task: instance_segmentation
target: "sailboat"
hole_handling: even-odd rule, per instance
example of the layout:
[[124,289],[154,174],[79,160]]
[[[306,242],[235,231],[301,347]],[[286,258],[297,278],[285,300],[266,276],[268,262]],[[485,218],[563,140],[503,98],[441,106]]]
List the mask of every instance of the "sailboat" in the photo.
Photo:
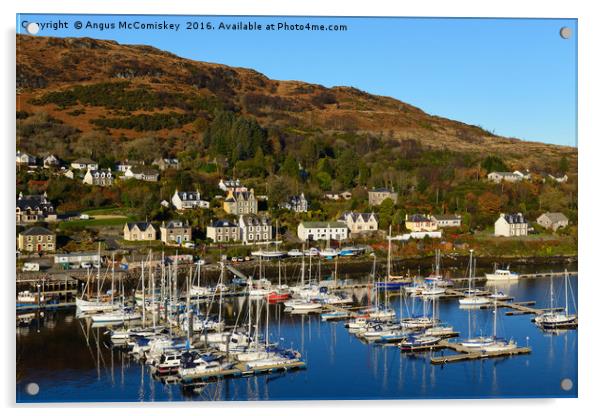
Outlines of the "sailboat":
[[486,346],[494,343],[495,339],[492,337],[486,336],[472,337],[471,334],[472,325],[471,316],[471,309],[468,309],[468,338],[459,342],[460,345],[467,348],[476,349],[480,349]]
[[517,345],[514,340],[507,341],[503,339],[497,337],[497,300],[494,300],[493,319],[494,317],[493,338],[493,342],[487,344],[482,346],[481,350],[485,352],[498,352],[511,350],[516,349]]
[[412,283],[410,279],[406,276],[396,275],[391,274],[392,269],[391,266],[391,262],[392,226],[389,226],[388,241],[387,268],[387,273],[386,278],[384,282],[378,282],[377,287],[383,289],[398,289],[403,286],[406,286]]
[[555,311],[553,304],[554,299],[553,282],[553,277],[550,278],[550,306],[551,310],[536,317],[534,321],[539,326],[544,329],[556,329],[566,327],[573,327],[577,325],[577,314],[569,314],[568,307],[568,273],[565,269],[564,283],[565,289],[565,306],[563,311]]
[[267,294],[267,300],[272,303],[281,302],[287,300],[290,296],[290,291],[288,286],[282,284],[282,275],[281,262],[282,261],[278,260],[278,284],[271,292]]
[[[107,311],[111,311],[117,309],[117,305],[105,298],[101,298],[100,291],[102,285],[100,279],[100,263],[97,272],[97,292],[96,299],[92,299],[89,294],[90,290],[90,273],[88,268],[87,281],[81,297],[76,297],[76,307],[79,312],[88,313],[93,313]],[[100,260],[100,241],[98,247],[98,255]],[[86,291],[88,292],[85,300]]]
[[475,267],[473,267],[473,251],[471,248],[470,252],[469,263],[469,274],[468,278],[469,286],[466,297],[459,299],[460,305],[469,306],[479,306],[489,304],[491,301],[491,299],[486,297],[476,295],[478,292],[472,288],[472,282],[474,277]]

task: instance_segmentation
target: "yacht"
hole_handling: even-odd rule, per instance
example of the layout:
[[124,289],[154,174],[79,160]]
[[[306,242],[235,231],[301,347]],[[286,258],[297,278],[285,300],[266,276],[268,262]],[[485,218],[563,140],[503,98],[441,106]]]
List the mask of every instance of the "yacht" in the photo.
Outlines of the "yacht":
[[503,281],[518,280],[520,276],[516,273],[510,271],[506,269],[497,269],[492,273],[486,273],[485,276],[487,280],[492,281]]

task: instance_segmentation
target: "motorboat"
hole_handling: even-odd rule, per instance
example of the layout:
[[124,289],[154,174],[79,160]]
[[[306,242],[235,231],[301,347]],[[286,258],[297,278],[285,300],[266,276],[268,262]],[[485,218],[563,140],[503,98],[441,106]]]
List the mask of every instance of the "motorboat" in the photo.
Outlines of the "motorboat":
[[492,273],[486,273],[485,276],[487,280],[492,281],[505,281],[518,280],[521,276],[517,273],[511,272],[506,269],[497,269]]

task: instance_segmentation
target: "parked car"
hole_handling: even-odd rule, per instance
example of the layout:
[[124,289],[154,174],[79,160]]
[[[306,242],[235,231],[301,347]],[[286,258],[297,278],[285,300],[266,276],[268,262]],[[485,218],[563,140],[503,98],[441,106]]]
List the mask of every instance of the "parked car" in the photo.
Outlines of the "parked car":
[[89,262],[82,262],[81,264],[81,268],[88,269],[90,269],[92,266],[93,265]]
[[23,265],[22,271],[26,272],[27,271],[38,271],[40,270],[39,263],[35,263],[27,262]]
[[196,247],[194,243],[190,242],[186,242],[188,243],[184,243],[184,247],[187,248],[194,249]]

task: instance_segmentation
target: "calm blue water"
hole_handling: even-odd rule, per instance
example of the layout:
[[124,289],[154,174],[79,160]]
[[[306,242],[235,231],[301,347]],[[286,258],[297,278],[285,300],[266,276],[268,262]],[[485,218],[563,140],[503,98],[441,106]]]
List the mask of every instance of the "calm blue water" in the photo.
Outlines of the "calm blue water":
[[[306,370],[238,379],[231,379],[209,384],[195,391],[185,391],[177,384],[167,385],[153,379],[148,368],[131,359],[127,354],[108,348],[102,329],[88,328],[85,322],[75,318],[72,312],[46,314],[43,323],[17,329],[17,402],[222,400],[390,399],[537,397],[577,397],[577,330],[546,335],[531,323],[532,315],[505,316],[505,309],[500,309],[498,315],[498,336],[515,339],[521,346],[528,345],[533,349],[531,354],[505,358],[459,362],[440,366],[429,364],[430,353],[407,355],[396,348],[364,344],[344,328],[343,322],[331,323],[321,322],[318,315],[291,315],[271,306],[270,337],[274,341],[282,338],[281,344],[299,349],[308,365]],[[524,281],[500,288],[518,301],[535,300],[539,307],[549,307],[549,279]],[[466,336],[469,324],[469,312],[458,308],[457,299],[443,300],[439,306],[441,319]],[[471,310],[470,317],[472,335],[491,334],[493,329],[492,310]],[[407,299],[403,306],[405,316],[414,307],[415,312],[422,312],[422,301]],[[557,278],[554,283],[557,303],[564,305],[563,278]],[[226,309],[232,320],[244,301],[240,299],[231,301]],[[37,383],[41,389],[35,397],[25,393],[28,383]],[[570,379],[574,384],[567,392],[560,387],[562,379]],[[353,291],[355,298],[366,300],[366,289]],[[400,304],[398,295],[389,300],[399,313]],[[575,299],[577,295],[577,278],[571,278],[571,285]]]

